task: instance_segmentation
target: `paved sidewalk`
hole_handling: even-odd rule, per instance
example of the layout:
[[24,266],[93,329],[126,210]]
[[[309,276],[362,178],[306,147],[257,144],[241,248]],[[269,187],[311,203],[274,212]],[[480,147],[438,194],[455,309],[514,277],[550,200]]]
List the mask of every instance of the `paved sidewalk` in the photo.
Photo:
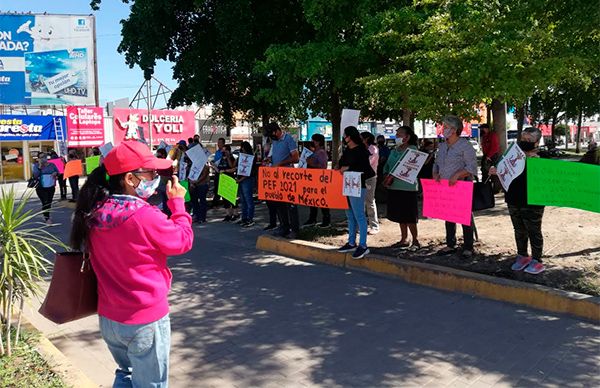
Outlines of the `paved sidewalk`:
[[[260,228],[240,230],[237,226],[214,221],[195,228],[196,236],[193,252],[170,260],[173,270],[171,380],[171,387],[378,387],[447,386],[460,387],[527,386],[583,387],[600,386],[600,327],[574,319],[478,298],[420,287],[393,280],[306,263],[258,251],[253,247]],[[85,374],[102,386],[110,386],[115,366],[99,335],[96,317],[57,327],[31,310],[27,315]],[[65,238],[70,215],[66,209],[58,212],[55,219],[65,225],[56,229]]]

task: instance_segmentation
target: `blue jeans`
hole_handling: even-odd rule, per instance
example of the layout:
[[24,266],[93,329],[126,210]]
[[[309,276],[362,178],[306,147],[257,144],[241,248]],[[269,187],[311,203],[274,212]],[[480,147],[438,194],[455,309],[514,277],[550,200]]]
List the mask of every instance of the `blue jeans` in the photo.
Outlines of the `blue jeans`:
[[164,388],[168,387],[168,379],[170,340],[170,319],[168,314],[159,320],[148,324],[133,325],[119,323],[100,316],[100,328],[102,336],[119,368],[115,372],[114,388],[128,387],[139,388],[143,387]]
[[205,222],[208,206],[206,197],[208,192],[208,183],[195,186],[193,188],[190,192],[190,196],[192,204],[194,220],[199,221]]
[[241,206],[241,218],[246,221],[253,220],[254,216],[255,207],[253,198],[253,194],[255,183],[255,177],[249,177],[240,182],[239,187]]
[[356,245],[356,234],[358,229],[360,236],[359,245],[363,247],[367,247],[367,222],[365,212],[365,201],[366,189],[362,188],[360,197],[348,197],[349,207],[346,211],[346,215],[348,219],[349,236],[348,243],[352,245]]

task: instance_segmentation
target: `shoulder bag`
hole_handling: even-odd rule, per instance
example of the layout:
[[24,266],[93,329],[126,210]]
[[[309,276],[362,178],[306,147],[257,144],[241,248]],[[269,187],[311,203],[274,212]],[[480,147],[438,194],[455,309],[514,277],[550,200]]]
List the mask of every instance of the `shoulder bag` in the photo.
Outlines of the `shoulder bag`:
[[97,289],[97,280],[91,264],[89,254],[80,252],[57,253],[52,277],[46,297],[39,311],[43,316],[56,323],[60,324],[80,319],[97,313],[98,296]]

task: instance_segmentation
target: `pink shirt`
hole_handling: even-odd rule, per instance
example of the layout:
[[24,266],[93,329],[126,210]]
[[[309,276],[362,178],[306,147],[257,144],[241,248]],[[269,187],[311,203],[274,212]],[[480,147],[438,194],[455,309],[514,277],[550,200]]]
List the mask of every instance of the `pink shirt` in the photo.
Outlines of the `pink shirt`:
[[167,264],[167,256],[179,255],[189,251],[193,243],[193,231],[191,225],[191,217],[186,213],[183,198],[169,200],[168,205],[172,212],[171,218],[167,218],[162,212],[142,199],[125,195],[113,195],[94,214],[90,236],[89,247],[92,265],[98,279],[98,314],[114,321],[126,324],[145,324],[153,322],[165,316],[170,311],[167,297],[171,284],[172,275]]
[[369,161],[371,166],[373,170],[377,173],[378,164],[379,160],[379,150],[377,146],[375,145],[370,145],[368,148],[369,153],[371,154],[369,158]]

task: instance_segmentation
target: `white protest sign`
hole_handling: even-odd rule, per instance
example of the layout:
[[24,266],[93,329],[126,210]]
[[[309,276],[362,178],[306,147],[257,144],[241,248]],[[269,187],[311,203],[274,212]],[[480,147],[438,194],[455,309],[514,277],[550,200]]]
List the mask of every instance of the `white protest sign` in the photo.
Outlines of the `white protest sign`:
[[186,180],[187,178],[187,164],[182,158],[179,163],[179,172],[178,177],[180,181]]
[[193,147],[192,147],[186,151],[186,154],[192,162],[192,164],[198,164],[201,168],[205,165],[208,160],[209,153],[202,147],[198,145],[197,145]]
[[344,184],[343,187],[343,195],[345,196],[360,197],[362,188],[361,187],[361,172],[350,171],[346,171],[343,175]]
[[254,155],[245,154],[240,152],[238,160],[237,176],[249,176],[251,175],[254,159]]
[[510,185],[514,179],[523,173],[526,163],[526,156],[525,154],[516,143],[513,143],[505,153],[496,167],[497,171],[497,175],[505,191],[507,191]]
[[304,147],[302,152],[299,158],[298,168],[307,168],[307,159],[314,153],[307,148],[308,147]]
[[344,129],[349,126],[353,126],[357,128],[359,123],[360,110],[347,109],[343,109],[341,119],[341,126],[340,124],[341,133],[343,134]]
[[403,156],[396,164],[390,174],[396,178],[411,184],[416,182],[418,174],[426,161],[429,154],[412,149],[408,149]]
[[100,151],[103,157],[107,157],[106,156],[113,148],[113,144],[110,142],[107,143],[103,145],[104,146],[99,147],[99,151]]
[[197,181],[199,178],[203,170],[205,165],[201,165],[194,163],[191,168],[188,176],[188,180],[191,181]]

